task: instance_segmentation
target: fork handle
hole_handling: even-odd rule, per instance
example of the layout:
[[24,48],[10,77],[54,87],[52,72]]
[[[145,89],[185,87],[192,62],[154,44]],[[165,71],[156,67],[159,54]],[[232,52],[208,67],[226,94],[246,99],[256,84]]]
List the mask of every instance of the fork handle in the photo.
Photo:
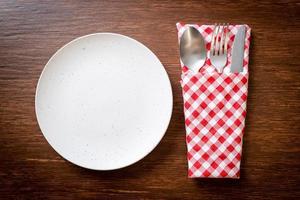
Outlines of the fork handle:
[[220,73],[222,73],[223,72],[223,68],[217,68],[217,72]]

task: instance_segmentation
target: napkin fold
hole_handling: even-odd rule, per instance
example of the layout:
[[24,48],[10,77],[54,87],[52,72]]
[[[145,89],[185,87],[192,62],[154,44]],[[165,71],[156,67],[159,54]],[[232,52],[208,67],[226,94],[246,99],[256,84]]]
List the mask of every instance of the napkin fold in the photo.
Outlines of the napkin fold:
[[[249,75],[248,70],[250,39],[250,35],[251,29],[246,25],[246,31],[243,72],[239,73],[230,73],[231,53],[232,46],[237,29],[241,25],[229,26],[228,61],[224,69],[223,73],[219,74],[211,64],[208,53],[207,59],[205,64],[198,73],[194,73],[181,63],[182,70],[181,81],[182,90],[183,94],[185,122],[188,165],[188,176],[191,178],[203,177],[216,178],[240,178],[240,166],[242,151],[243,134],[245,126],[246,108],[248,89],[248,79]],[[205,25],[187,24],[177,23],[178,35],[179,42],[183,33],[188,26],[194,26],[203,36],[206,42],[207,53],[209,51],[214,25]]]

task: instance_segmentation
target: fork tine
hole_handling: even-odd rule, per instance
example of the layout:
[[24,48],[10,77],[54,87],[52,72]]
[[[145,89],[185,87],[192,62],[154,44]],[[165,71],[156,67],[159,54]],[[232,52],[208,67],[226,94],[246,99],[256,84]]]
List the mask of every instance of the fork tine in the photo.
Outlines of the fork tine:
[[214,55],[215,51],[214,53],[215,47],[214,49],[215,44],[215,40],[217,27],[217,25],[215,22],[214,26],[212,38],[211,43],[210,51],[210,55]]
[[225,23],[223,23],[222,27],[221,36],[219,50],[219,55],[224,53],[224,52],[223,49],[224,51],[223,45],[224,47],[225,33]]
[[227,23],[226,26],[226,33],[225,40],[224,49],[224,53],[227,53],[228,44],[229,38],[229,23]]
[[221,24],[218,24],[217,32],[216,36],[215,47],[215,55],[219,55],[220,54],[219,50],[220,42],[219,40],[221,31]]

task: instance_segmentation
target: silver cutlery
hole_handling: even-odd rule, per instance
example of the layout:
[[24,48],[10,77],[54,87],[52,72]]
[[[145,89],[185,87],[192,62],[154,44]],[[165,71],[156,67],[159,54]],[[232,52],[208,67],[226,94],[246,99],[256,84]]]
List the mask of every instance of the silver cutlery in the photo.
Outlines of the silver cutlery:
[[230,72],[235,73],[244,71],[243,70],[243,65],[244,51],[245,37],[245,33],[246,29],[245,26],[240,26],[236,35],[233,43],[232,54],[232,60],[230,70]]
[[206,51],[205,42],[203,37],[197,29],[191,26],[185,30],[180,40],[180,56],[181,60],[185,66],[186,66],[191,70],[197,73],[204,64],[206,59]]
[[227,62],[227,49],[228,43],[229,29],[229,25],[227,24],[225,25],[224,23],[223,25],[219,24],[215,24],[214,31],[213,29],[213,34],[211,42],[210,55],[210,59],[213,66],[217,69],[218,73],[222,73],[223,69],[225,66]]

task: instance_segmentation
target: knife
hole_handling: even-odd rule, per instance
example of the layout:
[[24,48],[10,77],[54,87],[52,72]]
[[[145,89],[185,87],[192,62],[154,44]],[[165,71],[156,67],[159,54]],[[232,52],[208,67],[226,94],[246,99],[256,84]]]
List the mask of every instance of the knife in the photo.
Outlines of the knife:
[[243,70],[243,65],[244,51],[245,37],[245,33],[246,29],[244,25],[243,25],[239,27],[233,43],[232,56],[232,60],[230,70],[230,72],[235,73],[244,71]]

